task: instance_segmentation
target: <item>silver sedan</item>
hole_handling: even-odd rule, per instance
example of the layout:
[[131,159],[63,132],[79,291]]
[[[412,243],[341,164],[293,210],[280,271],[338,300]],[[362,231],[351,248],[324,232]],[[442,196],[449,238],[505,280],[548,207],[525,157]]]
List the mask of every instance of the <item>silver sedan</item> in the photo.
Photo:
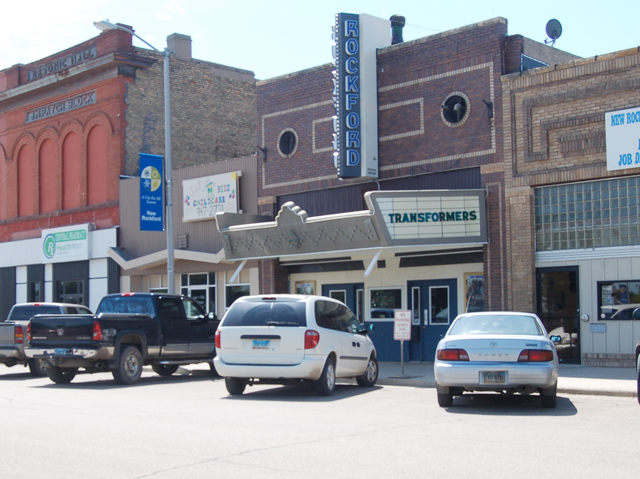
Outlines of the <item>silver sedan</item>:
[[539,318],[535,314],[511,312],[462,313],[454,320],[446,334],[438,343],[434,367],[438,396],[438,402],[441,407],[451,406],[455,395],[461,395],[466,391],[490,391],[510,394],[515,393],[525,394],[540,393],[543,408],[554,408],[557,403],[558,356],[555,348]]

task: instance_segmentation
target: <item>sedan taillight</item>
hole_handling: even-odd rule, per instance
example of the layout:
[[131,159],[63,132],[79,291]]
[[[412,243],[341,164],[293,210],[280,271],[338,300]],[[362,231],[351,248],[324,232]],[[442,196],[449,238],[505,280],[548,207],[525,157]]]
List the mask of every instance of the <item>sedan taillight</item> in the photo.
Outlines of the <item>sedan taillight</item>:
[[464,349],[443,349],[437,351],[437,359],[444,361],[469,361],[469,357],[467,353]]
[[220,349],[221,347],[221,334],[220,330],[216,330],[215,337],[215,347],[216,349]]
[[93,321],[93,340],[96,341],[102,341],[103,337],[100,323],[97,321]]
[[15,324],[14,333],[14,338],[15,344],[23,344],[24,342],[24,335],[22,326],[16,325]]
[[518,362],[548,362],[553,361],[554,357],[552,351],[546,350],[538,350],[528,349],[522,351],[519,356]]
[[311,349],[315,348],[318,344],[319,342],[320,336],[318,332],[313,330],[307,330],[305,334],[305,349]]

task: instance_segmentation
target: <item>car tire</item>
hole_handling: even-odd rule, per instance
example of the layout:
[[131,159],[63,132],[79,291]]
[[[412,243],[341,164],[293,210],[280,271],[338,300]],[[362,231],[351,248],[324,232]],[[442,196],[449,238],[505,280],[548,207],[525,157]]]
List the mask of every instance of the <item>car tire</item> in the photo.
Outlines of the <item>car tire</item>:
[[358,385],[362,387],[373,387],[377,381],[378,375],[378,363],[375,357],[371,356],[368,362],[367,367],[363,375],[356,378]]
[[335,371],[335,361],[333,357],[329,357],[326,362],[324,366],[323,370],[319,379],[315,381],[315,389],[317,394],[321,396],[331,396],[335,389],[336,374]]
[[131,385],[138,382],[142,374],[143,362],[142,356],[139,350],[134,346],[125,346],[122,350],[118,363],[118,368],[112,372],[114,379],[118,384],[127,385]]
[[77,373],[78,369],[76,368],[63,368],[56,366],[51,366],[45,369],[46,373],[50,380],[57,384],[67,384],[71,382]]
[[155,364],[153,365],[152,366],[152,370],[161,376],[170,376],[176,372],[180,366],[176,365],[169,365]]
[[442,393],[438,392],[437,395],[438,405],[441,407],[451,407],[453,403],[453,393],[450,391],[446,393]]
[[28,361],[28,365],[31,375],[35,377],[47,377],[46,368],[42,364],[39,359],[31,359]]
[[246,387],[247,382],[241,379],[237,378],[225,378],[225,383],[228,393],[233,396],[238,395],[242,395]]
[[541,404],[543,408],[555,408],[557,405],[557,383],[552,386],[553,387],[543,389],[541,393]]

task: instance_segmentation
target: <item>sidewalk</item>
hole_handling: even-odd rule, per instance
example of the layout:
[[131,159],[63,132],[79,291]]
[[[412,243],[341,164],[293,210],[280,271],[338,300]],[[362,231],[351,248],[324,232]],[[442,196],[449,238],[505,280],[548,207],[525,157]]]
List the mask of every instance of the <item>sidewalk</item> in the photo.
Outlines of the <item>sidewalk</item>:
[[[561,364],[559,369],[558,394],[575,394],[636,397],[637,393],[636,371],[632,368],[616,368],[588,367],[580,365],[566,364]],[[379,376],[377,384],[386,385],[432,388],[436,388],[433,369],[433,363],[404,363],[403,369],[400,362],[379,362]]]

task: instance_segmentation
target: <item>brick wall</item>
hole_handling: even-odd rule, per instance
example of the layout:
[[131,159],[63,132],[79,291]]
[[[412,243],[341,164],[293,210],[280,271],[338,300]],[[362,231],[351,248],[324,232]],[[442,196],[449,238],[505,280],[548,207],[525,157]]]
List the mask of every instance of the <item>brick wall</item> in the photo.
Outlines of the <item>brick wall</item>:
[[[187,60],[170,57],[170,87],[172,119],[172,160],[174,169],[226,159],[252,155],[256,151],[255,122],[255,82],[253,73],[199,60]],[[165,156],[164,135],[164,100],[163,55],[147,50],[137,48],[137,52],[159,60],[149,70],[137,70],[135,82],[129,84],[125,100],[127,125],[126,134],[125,169],[127,175],[139,175],[139,153],[143,152]]]

